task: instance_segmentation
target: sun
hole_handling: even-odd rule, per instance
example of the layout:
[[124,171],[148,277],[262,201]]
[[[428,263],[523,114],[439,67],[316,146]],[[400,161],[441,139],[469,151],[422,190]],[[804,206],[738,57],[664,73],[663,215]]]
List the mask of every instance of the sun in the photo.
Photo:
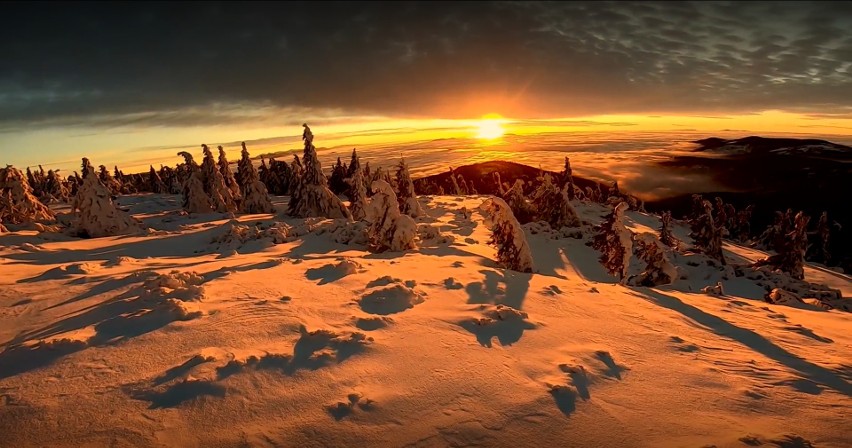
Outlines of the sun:
[[504,135],[505,130],[502,126],[503,121],[499,115],[493,114],[488,114],[481,119],[476,126],[477,128],[476,138],[480,139],[491,140],[496,139]]

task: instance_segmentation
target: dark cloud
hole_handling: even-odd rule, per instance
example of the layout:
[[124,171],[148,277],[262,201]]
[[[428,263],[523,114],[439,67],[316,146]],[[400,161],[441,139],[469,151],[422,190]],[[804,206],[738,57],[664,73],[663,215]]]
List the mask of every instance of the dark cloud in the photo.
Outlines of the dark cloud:
[[147,126],[255,122],[299,114],[318,115],[329,109],[352,114],[465,117],[494,111],[529,118],[574,116],[604,113],[724,113],[773,109],[846,115],[852,104],[852,6],[843,2],[663,2],[481,3],[477,2],[335,3],[175,3],[15,3],[4,6],[4,26],[0,30],[0,129],[46,123]]

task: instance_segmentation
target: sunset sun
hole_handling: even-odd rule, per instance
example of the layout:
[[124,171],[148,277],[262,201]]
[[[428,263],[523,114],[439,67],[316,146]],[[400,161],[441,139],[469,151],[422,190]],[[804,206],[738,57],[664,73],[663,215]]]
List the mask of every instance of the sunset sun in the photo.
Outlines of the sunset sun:
[[504,135],[505,131],[502,125],[503,124],[500,116],[495,114],[490,114],[483,117],[481,121],[477,125],[477,129],[476,138],[489,140],[498,138]]

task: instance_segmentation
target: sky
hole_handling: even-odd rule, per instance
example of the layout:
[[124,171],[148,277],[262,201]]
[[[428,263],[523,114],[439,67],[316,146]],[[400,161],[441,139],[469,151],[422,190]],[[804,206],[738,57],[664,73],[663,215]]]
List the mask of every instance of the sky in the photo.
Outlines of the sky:
[[480,116],[498,113],[510,134],[533,134],[543,129],[573,132],[579,129],[611,132],[680,131],[814,134],[849,138],[852,127],[852,2],[504,2],[178,3],[21,3],[4,4],[0,51],[0,154],[6,163],[24,166],[42,163],[63,168],[77,166],[84,155],[95,163],[139,168],[151,163],[177,163],[176,149],[224,143],[234,157],[240,141],[251,141],[259,151],[277,151],[298,143],[303,121],[311,123],[319,146],[459,138],[475,134]]

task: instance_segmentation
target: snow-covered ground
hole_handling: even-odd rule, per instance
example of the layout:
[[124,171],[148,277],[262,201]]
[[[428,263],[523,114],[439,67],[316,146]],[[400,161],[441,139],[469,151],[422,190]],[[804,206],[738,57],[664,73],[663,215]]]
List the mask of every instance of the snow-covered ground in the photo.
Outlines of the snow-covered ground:
[[[262,230],[251,234],[221,214],[181,216],[179,196],[139,194],[118,200],[151,229],[150,235],[79,239],[57,234],[25,231],[0,235],[0,447],[57,446],[206,446],[507,446],[613,447],[714,446],[848,447],[852,442],[852,313],[763,303],[763,288],[744,277],[723,277],[723,272],[683,265],[687,279],[660,288],[622,287],[598,264],[598,253],[576,238],[555,239],[534,225],[525,227],[537,272],[528,275],[498,268],[478,206],[486,197],[420,197],[427,216],[418,219],[422,240],[416,250],[373,254],[357,244],[341,244],[347,233],[328,222],[256,214],[236,218],[248,227],[260,223]],[[851,277],[811,266],[806,277],[852,295]],[[762,257],[764,253],[726,243],[726,254],[733,265]],[[657,230],[658,218],[628,211],[628,227],[635,231]],[[587,224],[597,224],[608,210],[597,204],[582,204],[576,211]],[[721,280],[727,295],[718,298],[698,291]],[[686,241],[686,228],[675,226],[675,236]],[[276,209],[286,210],[286,198],[276,198]]]

